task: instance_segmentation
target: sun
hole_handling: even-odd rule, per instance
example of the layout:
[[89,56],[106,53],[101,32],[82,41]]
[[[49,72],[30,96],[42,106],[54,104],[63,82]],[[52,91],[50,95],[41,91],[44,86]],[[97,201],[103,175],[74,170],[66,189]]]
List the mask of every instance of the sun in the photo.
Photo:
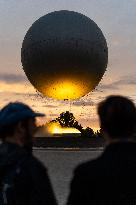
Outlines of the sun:
[[52,134],[60,134],[58,135],[63,134],[61,135],[66,134],[68,133],[71,134],[73,133],[73,134],[77,133],[80,134],[81,132],[75,128],[65,128],[61,127],[59,123],[55,122],[57,123],[51,123],[48,127],[48,131]]

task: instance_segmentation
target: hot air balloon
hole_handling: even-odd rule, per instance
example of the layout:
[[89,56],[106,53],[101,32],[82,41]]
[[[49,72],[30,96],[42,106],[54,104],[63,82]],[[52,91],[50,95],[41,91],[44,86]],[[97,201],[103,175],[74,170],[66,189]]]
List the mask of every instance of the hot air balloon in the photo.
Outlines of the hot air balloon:
[[21,58],[23,69],[27,77],[33,86],[41,93],[45,96],[61,100],[66,99],[70,100],[77,99],[85,95],[94,89],[98,84],[102,78],[106,70],[108,59],[108,50],[106,40],[101,30],[93,20],[82,14],[72,11],[62,10],[49,13],[47,15],[43,16],[33,23],[27,32],[24,38],[22,45],[21,54]]

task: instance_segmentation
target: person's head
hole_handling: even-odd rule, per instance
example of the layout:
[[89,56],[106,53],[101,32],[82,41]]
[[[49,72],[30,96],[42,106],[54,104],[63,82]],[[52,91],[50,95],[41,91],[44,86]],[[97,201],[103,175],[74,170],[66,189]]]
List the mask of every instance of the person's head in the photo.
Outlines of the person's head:
[[126,139],[130,137],[134,134],[136,126],[136,108],[133,102],[127,98],[126,97],[115,95],[107,97],[104,101],[103,101],[99,103],[98,108],[98,113],[100,121],[100,125],[103,132],[107,134],[110,139]]
[[35,133],[37,128],[35,118],[37,117],[44,116],[44,114],[34,112],[29,106],[20,102],[13,102],[15,103],[10,103],[1,109],[0,114],[0,137],[2,141],[13,142],[23,147],[32,149],[32,145],[33,137]]

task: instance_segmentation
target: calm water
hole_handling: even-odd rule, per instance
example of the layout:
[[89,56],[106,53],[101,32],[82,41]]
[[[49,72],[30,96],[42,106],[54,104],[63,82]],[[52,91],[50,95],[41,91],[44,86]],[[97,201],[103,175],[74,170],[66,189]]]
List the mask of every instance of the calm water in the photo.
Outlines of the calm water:
[[69,192],[69,188],[71,179],[73,175],[73,171],[76,166],[81,163],[97,157],[101,154],[102,150],[80,150],[76,151],[72,150],[53,150],[39,149],[35,149],[34,152],[35,156],[40,159],[48,169],[48,173],[50,177],[53,187],[59,205],[63,205],[67,203],[66,202]]

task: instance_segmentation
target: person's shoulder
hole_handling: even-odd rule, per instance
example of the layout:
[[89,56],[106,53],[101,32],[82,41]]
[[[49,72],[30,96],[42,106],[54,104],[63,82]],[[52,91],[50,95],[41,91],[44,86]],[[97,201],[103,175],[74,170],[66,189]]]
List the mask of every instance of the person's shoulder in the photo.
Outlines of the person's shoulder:
[[32,154],[29,159],[31,164],[36,165],[34,166],[39,166],[42,167],[40,166],[44,167],[42,162],[36,157]]
[[27,164],[29,168],[29,171],[30,169],[33,173],[33,171],[36,172],[42,172],[40,171],[45,172],[47,172],[47,169],[41,161],[33,155],[29,155],[28,157]]
[[101,157],[96,158],[98,159],[91,160],[78,165],[75,170],[75,174],[78,175],[86,176],[90,175],[90,172],[96,174],[96,170],[100,169],[98,168],[100,164],[101,158]]

